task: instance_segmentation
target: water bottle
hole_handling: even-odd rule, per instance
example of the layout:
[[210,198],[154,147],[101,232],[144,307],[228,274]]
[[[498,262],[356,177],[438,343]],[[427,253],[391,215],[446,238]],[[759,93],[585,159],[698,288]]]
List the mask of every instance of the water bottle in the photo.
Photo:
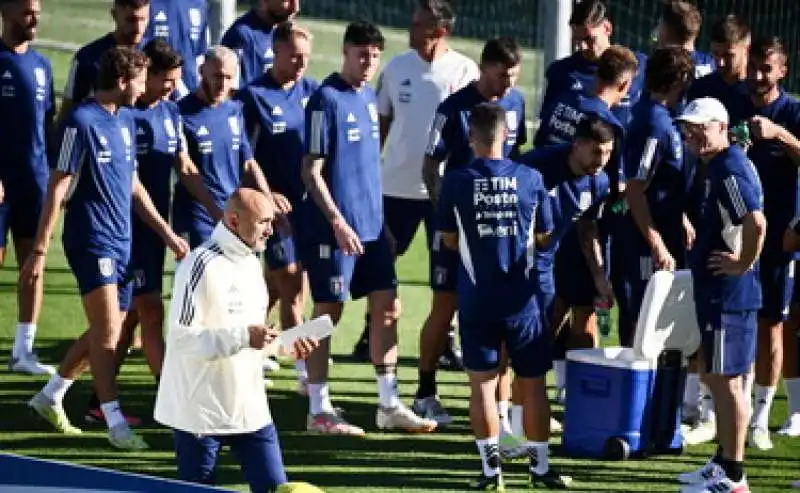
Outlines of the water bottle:
[[611,312],[612,304],[604,298],[599,297],[595,299],[594,307],[597,318],[598,329],[602,338],[607,338],[610,336],[611,328]]
[[731,140],[735,143],[742,147],[748,146],[751,142],[750,130],[748,123],[744,121],[729,130]]

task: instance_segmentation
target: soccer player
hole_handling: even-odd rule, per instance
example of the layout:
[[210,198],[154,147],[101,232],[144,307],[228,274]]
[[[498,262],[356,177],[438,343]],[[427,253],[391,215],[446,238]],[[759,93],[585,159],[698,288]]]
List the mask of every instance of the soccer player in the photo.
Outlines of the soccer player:
[[[796,284],[793,296],[793,301],[789,319],[784,322],[784,337],[783,342],[784,358],[782,371],[787,400],[787,417],[783,426],[779,429],[778,434],[783,436],[792,437],[800,437],[800,336],[798,336],[799,315],[798,310],[798,297],[800,291]],[[785,252],[795,253],[800,251],[800,216],[796,216],[792,221],[784,234],[783,245]],[[800,480],[795,485],[800,489]]]
[[[429,432],[435,429],[437,422],[418,417],[399,400],[396,376],[397,354],[397,323],[400,308],[397,296],[397,282],[389,240],[385,232],[380,174],[380,144],[377,99],[373,90],[367,85],[377,70],[384,45],[384,37],[377,27],[370,23],[355,22],[348,25],[344,37],[342,70],[328,76],[306,106],[306,154],[302,167],[302,177],[308,196],[304,202],[301,255],[308,275],[314,305],[313,316],[329,315],[335,323],[339,322],[347,295],[357,298],[367,296],[371,320],[370,349],[378,386],[377,428],[398,429],[417,432]],[[332,405],[327,380],[330,337],[307,360],[310,411],[307,420],[307,430],[319,433],[363,436],[364,430],[345,421]]]
[[[574,7],[569,23],[572,34],[573,43],[578,49],[574,54],[554,62],[547,68],[545,75],[546,87],[539,114],[545,114],[564,92],[586,93],[592,91],[595,78],[602,55],[611,45],[610,39],[613,29],[606,2],[599,0],[585,0]],[[620,101],[616,103],[612,109],[618,120],[626,127],[630,120],[631,108],[640,98],[644,83],[644,69],[647,60],[645,55],[637,52],[635,56],[638,65],[638,69],[631,81],[629,90]]]
[[183,97],[197,88],[200,82],[199,68],[202,63],[208,41],[208,0],[151,0],[149,21],[144,37],[145,42],[158,38],[164,39],[183,59],[182,77],[173,96]]
[[230,48],[236,52],[239,58],[239,88],[244,87],[259,78],[272,66],[275,54],[273,37],[276,26],[291,19],[300,11],[300,0],[257,0],[256,5],[249,11],[237,19],[224,35],[220,43]]
[[[49,175],[47,145],[52,133],[55,100],[52,69],[49,60],[29,46],[36,35],[41,9],[39,0],[10,0],[0,4],[3,26],[0,42],[0,111],[6,117],[0,120],[0,134],[5,144],[0,155],[0,265],[5,260],[7,235],[9,231],[13,234],[16,257],[20,268],[32,251],[36,230],[41,213]],[[9,367],[11,371],[37,375],[54,373],[54,368],[40,363],[33,352],[34,339],[43,296],[43,280],[38,278],[32,283],[20,283],[18,294],[18,315],[15,335]]]
[[[638,67],[638,62],[633,52],[621,46],[615,45],[604,50],[600,58],[592,84],[593,90],[589,95],[566,91],[542,110],[541,123],[534,142],[536,148],[550,145],[568,143],[574,139],[576,126],[591,113],[609,122],[615,129],[616,139],[611,161],[606,171],[609,177],[611,190],[608,200],[615,203],[620,195],[620,185],[624,132],[624,127],[612,111],[613,107],[623,100],[630,88]],[[565,352],[567,348],[592,348],[597,342],[597,328],[594,304],[598,297],[608,300],[613,300],[613,293],[605,271],[603,259],[583,250],[577,230],[570,230],[562,241],[556,257],[555,280],[557,288],[557,300],[553,315],[555,331],[559,331],[559,326],[568,310],[572,311],[571,321],[566,330],[560,332],[555,348],[554,366],[559,399],[563,401],[563,390],[565,386]]]
[[112,48],[118,46],[139,49],[142,45],[150,13],[150,0],[114,0],[111,11],[115,27],[113,31],[80,48],[74,56],[64,91],[63,98],[57,121],[62,122],[70,113],[73,106],[81,102],[93,94],[98,77],[100,60],[103,54]]
[[[388,64],[378,79],[377,90],[379,116],[384,157],[382,170],[383,198],[386,224],[394,239],[396,256],[401,256],[407,251],[421,222],[424,226],[429,246],[432,233],[433,208],[422,180],[421,170],[430,129],[438,105],[451,94],[479,77],[477,63],[448,46],[448,39],[454,27],[455,13],[447,0],[421,0],[416,8],[409,31],[410,49],[394,57]],[[437,363],[445,359],[448,367],[459,367],[460,359],[452,337],[444,330],[449,324],[432,325],[430,317],[423,326],[420,339],[419,384],[413,410],[446,426],[451,418],[436,404],[435,375]],[[368,330],[366,328],[353,354],[369,357]]]
[[634,108],[632,122],[626,137],[624,162],[626,182],[625,194],[630,213],[625,215],[623,224],[616,239],[620,253],[619,275],[614,277],[619,313],[619,332],[621,345],[629,347],[633,345],[634,331],[648,281],[655,270],[672,270],[685,268],[688,243],[694,236],[694,231],[684,211],[692,173],[684,168],[691,162],[684,160],[682,137],[672,119],[671,112],[683,99],[692,79],[694,65],[689,52],[680,47],[656,49],[649,59],[646,71],[646,95]]
[[240,103],[229,99],[236,73],[237,57],[233,51],[223,46],[213,46],[206,52],[201,70],[201,83],[196,91],[180,100],[178,104],[183,124],[184,147],[191,161],[199,172],[212,200],[211,205],[191,190],[182,182],[176,184],[173,203],[173,224],[177,233],[187,239],[193,249],[207,239],[221,216],[225,201],[242,184],[247,184],[273,197],[280,214],[285,214],[290,210],[284,196],[272,195],[262,172],[253,155],[246,132]]
[[[440,172],[443,162],[445,172],[469,164],[474,157],[469,141],[466,120],[462,117],[480,102],[494,102],[505,110],[507,131],[504,149],[505,157],[514,158],[519,156],[519,150],[527,141],[525,122],[526,109],[523,95],[515,87],[521,68],[521,53],[518,44],[510,38],[495,38],[486,42],[481,55],[479,79],[469,84],[445,99],[439,106],[434,117],[422,172],[423,180],[434,209],[437,205],[441,178]],[[458,267],[457,253],[442,247],[440,229],[436,226],[430,249],[430,282],[433,293],[430,312],[426,321],[423,336],[438,335],[439,340],[447,333],[458,306],[456,283]],[[430,373],[423,376],[420,385],[427,397],[436,396],[435,366]],[[427,414],[430,407],[434,407],[435,414],[442,414],[441,404],[429,399],[417,406],[419,411]],[[507,398],[501,397],[501,401],[506,402]]]
[[783,91],[780,83],[787,75],[787,51],[782,41],[774,36],[756,41],[751,49],[747,81],[754,112],[749,121],[752,137],[752,144],[747,153],[756,167],[764,190],[764,214],[769,226],[759,265],[763,302],[758,318],[759,329],[755,373],[755,399],[748,440],[749,445],[766,451],[772,448],[768,426],[769,414],[781,373],[783,358],[783,322],[788,318],[794,283],[794,255],[783,250],[783,235],[793,218],[800,213],[800,199],[798,188],[798,166],[800,162],[800,102]]
[[122,321],[130,303],[131,286],[127,274],[131,245],[131,215],[134,208],[141,218],[157,233],[179,259],[189,251],[186,243],[174,233],[160,215],[136,176],[136,129],[132,114],[126,107],[133,105],[144,89],[147,61],[145,55],[129,48],[115,47],[102,56],[95,97],[75,107],[63,124],[58,159],[52,173],[33,249],[23,268],[21,283],[32,283],[43,274],[46,256],[61,206],[66,203],[63,240],[65,256],[77,280],[89,327],[68,351],[58,371],[28,405],[59,431],[66,434],[81,433],[69,421],[62,406],[63,398],[70,386],[86,367],[90,366],[103,414],[109,429],[109,441],[117,448],[135,450],[147,448],[146,442],[127,425],[117,398],[116,355]]
[[[256,159],[273,190],[287,197],[292,209],[289,223],[294,232],[303,226],[296,212],[305,192],[301,176],[302,159],[304,154],[305,124],[305,105],[318,86],[317,81],[304,77],[311,54],[312,35],[306,30],[288,21],[275,27],[273,43],[275,54],[274,65],[263,75],[237,92],[236,98],[242,103],[246,130],[250,136]],[[287,329],[302,323],[305,301],[304,274],[293,232],[280,227],[267,241],[264,258],[268,269],[267,282],[278,295],[280,303],[280,320],[282,328]],[[306,394],[307,376],[304,360],[297,360],[298,380],[298,392]]]
[[715,71],[715,62],[711,54],[696,50],[695,44],[702,26],[702,15],[697,6],[688,1],[671,0],[664,3],[661,12],[657,32],[657,46],[661,48],[672,46],[682,47],[688,51],[694,63],[694,71],[693,78],[698,79]]
[[766,235],[766,222],[763,212],[763,193],[756,169],[739,146],[731,145],[728,138],[728,114],[721,102],[711,97],[693,100],[678,118],[689,151],[699,156],[706,171],[697,238],[690,257],[698,324],[703,330],[703,341],[700,354],[702,378],[710,390],[716,404],[718,449],[714,457],[698,470],[680,475],[679,480],[687,485],[683,491],[703,493],[748,492],[744,461],[749,406],[744,393],[743,376],[750,372],[755,358],[757,334],[757,312],[761,306],[761,288],[757,263]]
[[535,296],[538,280],[534,268],[535,251],[552,229],[547,192],[538,171],[505,158],[506,132],[505,110],[497,104],[481,103],[471,109],[468,119],[469,140],[475,156],[475,161],[447,171],[443,179],[439,203],[440,225],[445,247],[460,253],[458,283],[459,307],[459,330],[464,350],[464,361],[470,382],[470,420],[481,459],[482,473],[470,489],[503,491],[499,449],[499,426],[496,395],[502,353],[505,347],[524,397],[526,448],[530,456],[530,478],[533,485],[561,488],[567,487],[572,479],[559,475],[549,464],[549,418],[545,376],[551,365],[551,335],[542,325]]

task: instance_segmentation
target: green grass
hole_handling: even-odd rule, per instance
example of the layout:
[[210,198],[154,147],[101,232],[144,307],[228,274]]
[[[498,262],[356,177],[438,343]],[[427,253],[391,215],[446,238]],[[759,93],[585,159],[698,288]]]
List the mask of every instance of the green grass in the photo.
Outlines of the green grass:
[[[281,434],[287,468],[291,478],[313,482],[332,492],[402,492],[465,491],[465,484],[480,468],[468,424],[467,406],[468,390],[464,374],[440,373],[440,395],[456,418],[454,426],[433,435],[418,437],[374,432],[364,439],[311,436],[303,433],[306,401],[294,393],[294,371],[287,367],[273,377],[277,386],[269,391],[271,407]],[[149,424],[142,431],[154,450],[140,453],[116,453],[108,447],[103,429],[95,429],[79,438],[67,438],[47,431],[28,414],[25,403],[47,380],[3,372],[0,378],[0,448],[8,452],[167,477],[176,476],[170,436],[167,429]],[[553,440],[556,465],[576,477],[578,491],[676,491],[673,475],[701,464],[714,451],[712,446],[693,448],[681,456],[617,463],[559,458],[559,439]],[[44,362],[58,362],[85,324],[79,297],[57,240],[48,259],[45,303],[36,346]],[[351,363],[347,357],[363,323],[364,302],[349,303],[332,344],[336,362],[330,379],[335,400],[355,423],[374,431],[374,405],[376,394],[373,373],[368,365]],[[419,238],[398,265],[403,312],[400,323],[401,344],[400,391],[406,397],[415,391],[418,332],[430,304],[424,242]],[[40,37],[82,43],[97,37],[108,23],[107,2],[92,0],[47,0]],[[749,453],[749,475],[755,492],[784,492],[791,480],[800,478],[800,442],[776,437],[776,449],[768,453]],[[127,411],[143,417],[151,416],[155,385],[141,356],[131,357],[120,375],[121,399]],[[16,308],[16,262],[12,254],[0,272],[0,366],[6,366],[13,336]],[[337,68],[341,23],[307,20],[316,35],[316,55],[311,66],[312,76],[321,77]],[[92,386],[87,377],[75,384],[66,401],[67,411],[77,423]],[[219,467],[219,484],[244,491],[237,464],[225,453]],[[529,62],[522,84],[530,101],[535,101],[532,81],[541,63],[534,53],[527,53]],[[520,463],[506,466],[510,491],[524,490],[525,467]],[[48,50],[54,64],[58,88],[63,87],[70,55]],[[387,29],[389,41],[385,60],[405,47],[405,34]],[[780,426],[787,405],[781,393],[773,410],[771,426]],[[455,40],[456,46],[475,57],[481,44],[466,40]]]

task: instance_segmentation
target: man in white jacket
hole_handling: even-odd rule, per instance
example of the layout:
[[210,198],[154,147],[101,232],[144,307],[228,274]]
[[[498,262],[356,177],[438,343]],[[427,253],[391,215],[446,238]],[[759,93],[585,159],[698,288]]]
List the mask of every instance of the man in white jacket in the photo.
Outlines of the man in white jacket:
[[[265,241],[273,232],[274,210],[268,198],[258,191],[240,188],[227,201],[223,221],[216,226],[209,240],[190,253],[177,269],[170,308],[165,359],[154,412],[155,420],[173,429],[179,477],[183,480],[213,485],[216,461],[222,445],[229,445],[240,464],[245,478],[254,492],[270,492],[287,481],[277,434],[269,411],[262,368],[265,348],[279,335],[279,330],[265,324],[268,302],[268,295],[257,253],[264,249]],[[294,347],[297,357],[306,357],[317,343],[303,338]]]

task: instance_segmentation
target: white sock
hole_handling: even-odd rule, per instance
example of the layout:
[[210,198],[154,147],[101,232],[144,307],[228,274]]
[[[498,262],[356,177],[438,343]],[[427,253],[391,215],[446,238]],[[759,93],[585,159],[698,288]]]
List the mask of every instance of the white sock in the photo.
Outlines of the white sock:
[[510,419],[509,410],[509,401],[499,401],[497,405],[500,424],[501,434],[506,435],[513,435]]
[[505,400],[503,401],[498,401],[497,404],[497,408],[498,414],[501,418],[508,415],[509,407],[509,401]]
[[750,420],[753,415],[753,389],[755,382],[755,376],[754,369],[751,368],[751,370],[743,375],[742,378],[743,394],[745,402],[746,408],[750,413],[747,420]]
[[390,409],[397,407],[400,403],[397,387],[397,380],[394,372],[388,372],[390,373],[376,375],[378,386],[379,406]]
[[333,407],[329,395],[329,388],[327,383],[315,384],[308,383],[308,392],[310,408],[310,414],[313,416],[323,413],[333,413]]
[[555,374],[555,385],[557,389],[561,389],[565,388],[566,384],[566,360],[555,360],[553,363],[554,372]]
[[114,400],[100,405],[101,410],[105,418],[108,428],[112,429],[121,425],[125,425],[126,421],[118,401]]
[[17,359],[31,354],[33,350],[33,344],[37,326],[32,323],[17,323],[15,337],[12,352],[12,358]]
[[759,385],[755,385],[755,406],[751,422],[751,426],[766,430],[768,429],[768,424],[771,407],[773,401],[777,390],[774,386],[767,387]]
[[518,438],[523,438],[524,434],[523,429],[523,405],[512,405],[511,410],[511,425],[512,435]]
[[685,390],[683,400],[683,404],[688,407],[693,408],[699,407],[700,401],[700,384],[699,375],[695,373],[691,373],[687,375]]
[[498,435],[481,440],[476,440],[477,447],[480,455],[483,470],[483,474],[488,477],[492,477],[497,476],[500,472],[499,438]]
[[715,422],[715,414],[714,401],[709,389],[706,385],[701,382],[700,384],[701,396],[702,394],[700,405],[701,417],[701,421],[711,421]]
[[536,442],[528,441],[525,446],[528,451],[530,458],[530,463],[529,467],[531,471],[538,475],[542,475],[548,472],[549,468],[549,444],[545,442]]
[[796,414],[800,414],[800,378],[792,378],[790,379],[784,379],[785,388],[787,396],[788,412],[789,416]]
[[74,382],[74,380],[64,378],[57,372],[51,376],[48,382],[44,387],[41,392],[45,397],[56,404],[60,405],[63,401],[65,395],[70,387]]
[[306,364],[306,360],[299,359],[295,361],[295,368],[298,381],[306,381],[308,377]]

